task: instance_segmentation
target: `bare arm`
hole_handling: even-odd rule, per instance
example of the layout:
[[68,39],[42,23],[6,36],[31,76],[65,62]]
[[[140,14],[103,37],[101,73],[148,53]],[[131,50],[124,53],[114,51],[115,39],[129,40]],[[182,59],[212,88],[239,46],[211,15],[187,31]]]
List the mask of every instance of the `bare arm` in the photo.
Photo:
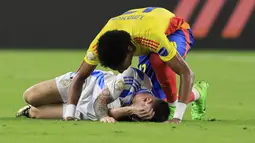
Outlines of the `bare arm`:
[[[90,76],[90,75],[96,67],[97,66],[91,65],[89,64],[84,61],[83,62],[78,70],[76,75],[73,79],[68,92],[68,105],[76,106],[78,102],[81,93],[82,87],[82,86],[87,77]],[[72,119],[73,117],[72,113],[69,112],[73,112],[75,111],[70,111],[67,106],[67,112],[65,114],[65,118],[68,119]]]
[[189,67],[182,57],[178,54],[180,53],[176,53],[176,55],[169,61],[167,63],[171,68],[176,73],[180,76],[180,82],[179,93],[178,102],[176,106],[176,110],[175,111],[173,120],[169,122],[181,123],[180,122],[182,119],[186,109],[187,105],[189,101],[189,96],[191,92],[194,80],[194,74]]
[[112,102],[114,101],[114,99],[110,94],[110,92],[108,88],[106,88],[106,90],[105,88],[97,98],[95,101],[94,105],[93,105],[95,112],[96,115],[99,120],[105,117],[109,117],[108,113],[109,111],[108,107],[107,105]]
[[126,118],[127,118],[133,114],[132,109],[132,107],[128,106],[127,107],[113,108],[109,110],[109,116],[113,117],[115,120],[122,120]]
[[171,68],[174,71],[180,76],[180,80],[179,97],[179,102],[181,102],[187,104],[188,104],[189,100],[189,96],[191,92],[194,80],[194,74],[191,70],[190,68],[181,56],[177,52],[175,56],[169,61],[167,63]]

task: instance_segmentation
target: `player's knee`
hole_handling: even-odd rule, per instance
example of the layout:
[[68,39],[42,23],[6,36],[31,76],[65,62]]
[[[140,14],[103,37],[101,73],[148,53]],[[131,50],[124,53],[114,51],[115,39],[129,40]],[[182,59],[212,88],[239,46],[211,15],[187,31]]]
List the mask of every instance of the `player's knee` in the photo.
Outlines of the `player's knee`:
[[24,92],[23,97],[25,101],[29,104],[33,106],[35,106],[36,98],[38,95],[38,93],[34,87],[31,87],[29,88]]

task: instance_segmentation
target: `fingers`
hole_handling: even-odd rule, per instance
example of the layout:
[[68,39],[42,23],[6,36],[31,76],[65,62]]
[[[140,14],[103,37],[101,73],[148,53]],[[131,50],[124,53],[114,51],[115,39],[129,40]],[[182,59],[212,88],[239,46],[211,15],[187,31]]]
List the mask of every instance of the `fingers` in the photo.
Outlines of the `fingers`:
[[147,120],[152,118],[155,114],[155,113],[151,107],[149,106],[143,106],[145,107],[141,108],[139,113],[140,114],[136,115],[142,119]]
[[143,118],[146,119],[152,119],[154,117],[155,113],[152,109],[152,112]]
[[142,118],[142,119],[147,120],[152,119],[155,114],[155,113],[156,112],[152,111],[149,113],[145,114]]
[[181,120],[177,119],[174,119],[170,120],[164,122],[166,123],[171,123],[180,124],[181,122]]
[[151,108],[149,108],[144,110],[139,114],[143,117],[145,117],[151,115],[153,113],[153,109]]
[[110,117],[105,117],[101,119],[100,118],[100,122],[109,123],[115,123],[116,121],[114,118]]

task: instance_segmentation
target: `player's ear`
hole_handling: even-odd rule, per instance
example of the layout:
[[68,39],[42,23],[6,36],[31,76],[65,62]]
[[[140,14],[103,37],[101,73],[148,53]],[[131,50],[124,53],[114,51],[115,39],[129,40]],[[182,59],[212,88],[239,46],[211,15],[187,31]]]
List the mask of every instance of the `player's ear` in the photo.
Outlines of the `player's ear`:
[[131,42],[128,47],[128,52],[130,53],[134,51],[135,49],[135,47]]
[[153,99],[152,101],[152,98],[148,97],[145,97],[144,100],[146,103],[152,103]]

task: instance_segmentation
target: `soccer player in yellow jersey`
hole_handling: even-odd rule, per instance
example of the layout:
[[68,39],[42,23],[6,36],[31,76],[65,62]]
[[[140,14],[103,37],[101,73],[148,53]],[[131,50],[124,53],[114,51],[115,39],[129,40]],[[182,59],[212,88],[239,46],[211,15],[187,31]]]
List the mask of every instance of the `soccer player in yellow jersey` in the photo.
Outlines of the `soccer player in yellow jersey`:
[[[150,57],[144,61],[140,61],[140,65],[142,66],[145,73],[152,72],[156,74],[156,79],[151,80],[157,80],[166,95],[167,100],[172,103],[172,105],[177,107],[172,118],[169,122],[180,123],[182,119],[188,103],[194,101],[192,109],[192,119],[202,119],[205,113],[205,100],[208,84],[205,82],[200,82],[192,89],[194,78],[194,74],[184,59],[194,41],[189,25],[182,19],[177,17],[169,11],[163,8],[151,7],[146,8],[132,9],[118,16],[111,18],[95,38],[90,45],[83,62],[77,72],[77,74],[74,78],[69,91],[69,96],[67,109],[64,118],[67,120],[72,120],[74,116],[74,113],[84,80],[90,75],[99,63],[103,66],[122,72],[128,68],[131,64],[133,56],[144,56]],[[113,101],[112,95],[106,87],[104,94],[100,95],[95,104],[100,103],[101,107],[97,109],[98,118],[109,118],[107,115],[107,104]],[[180,84],[178,102],[177,99],[177,94],[172,94],[173,88],[170,84],[169,80],[173,80],[176,87],[176,82],[174,78],[176,72],[180,77]],[[145,65],[150,65],[155,68],[149,69],[144,69]],[[168,71],[172,71],[169,76]],[[171,35],[173,40],[171,42]]]

